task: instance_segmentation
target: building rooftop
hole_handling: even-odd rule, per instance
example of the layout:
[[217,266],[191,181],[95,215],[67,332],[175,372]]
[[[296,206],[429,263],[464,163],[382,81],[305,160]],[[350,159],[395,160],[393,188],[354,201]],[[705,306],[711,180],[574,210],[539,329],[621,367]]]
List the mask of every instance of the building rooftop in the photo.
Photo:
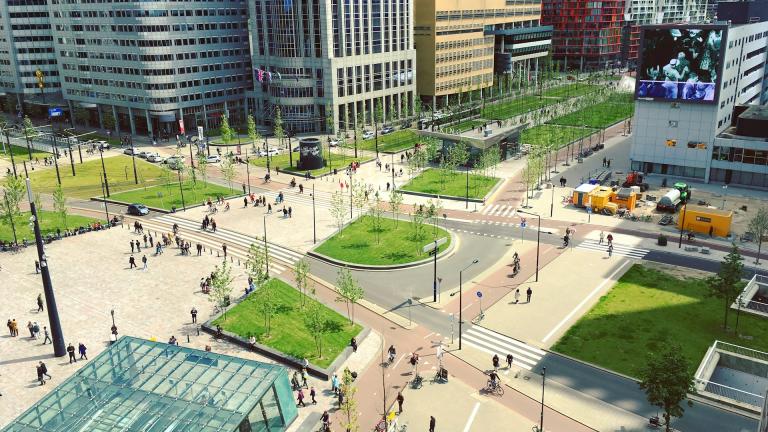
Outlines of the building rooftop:
[[203,432],[222,431],[231,432],[236,430],[270,388],[282,371],[280,366],[130,337],[124,336],[117,341],[7,426],[2,432],[41,431],[45,432],[156,431],[194,431]]

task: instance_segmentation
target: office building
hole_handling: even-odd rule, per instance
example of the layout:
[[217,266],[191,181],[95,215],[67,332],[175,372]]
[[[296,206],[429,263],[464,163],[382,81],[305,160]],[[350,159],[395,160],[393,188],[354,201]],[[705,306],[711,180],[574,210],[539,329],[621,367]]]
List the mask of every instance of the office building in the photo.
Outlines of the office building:
[[67,431],[109,432],[118,430],[179,432],[186,431],[210,432],[269,431],[284,432],[298,416],[286,369],[280,366],[125,336],[116,342],[86,364],[3,429],[2,432],[40,431],[44,432]]
[[24,100],[29,104],[42,105],[44,101],[50,103],[61,102],[61,88],[51,27],[47,0],[0,0],[0,92],[5,93],[6,97],[15,98],[20,110]]
[[703,181],[766,188],[768,184],[768,123],[763,105],[768,101],[766,69],[766,51],[768,47],[768,22],[731,26],[720,22],[714,25],[672,25],[643,27],[645,46],[641,49],[631,155],[631,168],[646,173],[697,179]]
[[707,21],[707,10],[708,0],[626,0],[624,17],[625,21],[623,46],[626,54],[622,56],[624,64],[632,68],[636,65],[640,40],[640,27],[644,25],[681,23],[703,23]]
[[417,55],[417,90],[423,101],[434,106],[442,106],[455,101],[458,94],[472,91],[481,93],[498,82],[498,75],[514,73],[523,74],[533,80],[537,78],[539,60],[549,54],[552,27],[540,26],[541,9],[539,0],[480,0],[469,2],[458,0],[416,0],[414,31]]
[[608,0],[600,2],[593,2],[585,0],[542,0],[542,24],[553,26],[552,46],[553,58],[561,63],[561,70],[601,70],[614,65],[621,60],[622,48],[622,28],[624,24],[625,0]]
[[413,45],[413,0],[250,0],[252,62],[255,73],[255,87],[250,96],[259,122],[271,124],[278,106],[281,112],[285,129],[295,132],[326,131],[330,121],[339,129],[353,129],[357,119],[362,117],[365,124],[371,124],[375,106],[381,105],[385,120],[403,117],[411,110],[415,91],[415,75],[416,54]]
[[718,21],[729,21],[733,24],[744,24],[764,21],[768,21],[768,0],[752,0],[748,1],[719,1],[713,2],[716,6],[716,13]]

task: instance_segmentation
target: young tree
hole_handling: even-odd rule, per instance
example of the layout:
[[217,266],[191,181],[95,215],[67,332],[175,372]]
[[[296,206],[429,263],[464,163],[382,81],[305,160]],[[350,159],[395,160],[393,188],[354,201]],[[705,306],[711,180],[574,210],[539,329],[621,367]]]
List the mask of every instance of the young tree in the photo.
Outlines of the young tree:
[[197,164],[196,169],[197,169],[201,179],[205,183],[207,183],[207,173],[209,165],[206,155],[201,153],[197,157]]
[[247,115],[247,132],[250,139],[251,139],[253,151],[255,153],[257,149],[257,143],[263,139],[257,130],[255,121],[252,115]]
[[319,359],[323,357],[323,336],[331,330],[331,326],[328,319],[323,313],[322,307],[318,301],[313,299],[307,306],[306,312],[303,316],[304,324],[314,340],[317,350]]
[[358,146],[363,143],[364,125],[364,116],[362,112],[359,112],[357,120],[354,126],[355,127],[354,132],[354,157],[357,158],[358,156]]
[[8,224],[12,229],[13,233],[13,237],[14,244],[18,244],[18,242],[15,228],[14,219],[18,216],[18,212],[16,208],[10,203],[10,200],[6,199],[8,195],[7,191],[4,190],[4,195],[3,199],[0,199],[0,218]]
[[731,304],[743,288],[744,284],[741,279],[743,270],[743,259],[735,243],[733,243],[731,250],[724,260],[721,264],[719,272],[715,275],[707,278],[705,281],[709,289],[710,296],[724,300],[725,311],[723,328],[727,332],[727,326],[728,312]]
[[8,201],[13,210],[15,216],[16,215],[20,214],[20,204],[24,197],[26,190],[25,183],[22,181],[21,176],[15,176],[9,172],[6,176],[5,184],[3,188]]
[[221,165],[221,169],[222,175],[229,185],[230,191],[234,190],[233,189],[232,184],[235,177],[237,173],[236,170],[236,166],[232,157],[228,156],[222,160]]
[[264,336],[269,337],[271,330],[271,318],[277,308],[276,299],[276,287],[272,280],[265,283],[263,283],[259,289],[255,291],[254,299],[256,302],[257,309],[263,314],[264,320],[265,333]]
[[[645,390],[649,403],[662,409],[667,432],[671,431],[670,422],[672,417],[682,418],[684,410],[680,404],[688,399],[688,394],[696,392],[694,385],[694,376],[680,346],[675,344],[663,348],[662,352],[654,354],[653,352],[649,353],[646,365],[640,373],[640,388]],[[692,402],[688,400],[688,405],[692,407]]]
[[295,285],[298,291],[303,294],[302,296],[301,305],[302,307],[306,305],[306,301],[309,294],[308,290],[309,286],[308,280],[309,282],[310,264],[304,257],[295,263],[293,271],[294,275]]
[[245,265],[247,273],[253,280],[255,285],[258,287],[268,280],[269,276],[266,270],[269,258],[263,247],[255,242],[250,245]]
[[454,176],[459,166],[467,165],[470,156],[468,144],[463,140],[458,142],[449,150],[447,159],[449,160],[448,164]]
[[344,196],[341,191],[336,191],[332,194],[331,201],[331,206],[330,211],[332,216],[338,227],[340,237],[342,236],[341,231],[344,225],[346,218],[346,206]]
[[413,236],[415,240],[422,240],[424,237],[424,233],[425,211],[418,205],[410,215],[411,219],[414,229],[414,236]]
[[350,184],[350,186],[352,189],[352,195],[353,205],[358,208],[359,215],[361,214],[364,206],[368,200],[369,189],[367,185],[360,181]]
[[346,432],[358,432],[360,429],[358,421],[359,412],[355,397],[357,389],[354,383],[354,380],[349,369],[345,369],[342,378],[341,390],[344,395],[344,398],[340,408],[344,417],[341,426]]
[[102,115],[102,122],[105,129],[110,130],[114,129],[116,122],[116,120],[111,109],[107,109],[109,110],[103,112]]
[[378,192],[375,192],[374,198],[371,202],[369,206],[369,212],[371,216],[372,220],[372,227],[376,235],[377,244],[380,243],[381,233],[383,230],[383,218],[382,218],[384,211]]
[[34,203],[38,214],[37,215],[38,220],[41,225],[42,223],[42,218],[43,204],[42,197],[41,193],[35,193],[34,198]]
[[389,203],[390,209],[395,220],[395,226],[397,226],[399,220],[398,213],[399,209],[403,202],[404,197],[402,193],[394,189],[394,186],[390,192]]
[[330,138],[330,136],[336,135],[336,123],[334,117],[334,113],[333,104],[327,103],[325,110],[326,116],[325,120],[326,124],[326,131]]
[[5,104],[4,104],[6,112],[15,114],[15,108],[17,103],[15,95],[13,95],[9,93],[7,93],[5,97]]
[[229,124],[228,117],[227,115],[223,115],[220,127],[220,135],[221,141],[225,144],[229,144],[233,139],[234,133]]
[[211,280],[211,289],[209,295],[209,299],[214,305],[222,310],[224,315],[224,319],[226,322],[226,309],[230,302],[230,296],[233,288],[232,284],[233,278],[231,275],[231,269],[226,260],[224,260],[221,267],[217,266],[215,268]]
[[25,116],[23,120],[23,125],[25,136],[31,138],[29,139],[36,137],[39,133],[37,129],[35,129],[34,125],[31,120],[28,116]]
[[759,264],[759,260],[760,256],[763,237],[768,234],[768,209],[762,207],[757,209],[757,212],[749,222],[748,229],[755,235],[758,246],[757,256],[755,264]]
[[336,290],[338,295],[336,299],[337,302],[343,302],[346,304],[348,316],[350,324],[354,324],[354,307],[356,303],[364,297],[364,290],[354,278],[348,268],[344,267],[339,269],[336,284]]
[[382,105],[380,101],[381,100],[377,100],[374,106],[373,118],[375,131],[375,146],[376,156],[379,157],[378,146],[378,134],[379,136],[378,129],[379,123],[383,122],[384,118],[384,113]]

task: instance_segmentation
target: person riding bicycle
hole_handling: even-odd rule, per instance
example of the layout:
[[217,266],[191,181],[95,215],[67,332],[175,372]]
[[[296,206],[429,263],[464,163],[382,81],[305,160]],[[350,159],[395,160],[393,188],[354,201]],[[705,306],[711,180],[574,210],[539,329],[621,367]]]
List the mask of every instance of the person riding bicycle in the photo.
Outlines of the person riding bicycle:
[[519,264],[519,256],[517,252],[515,252],[513,256],[513,263],[517,264],[518,262]]
[[226,211],[230,210],[230,204],[228,201],[225,206],[225,211]]
[[296,182],[295,178],[292,178],[290,182],[290,187],[294,187],[296,186]]
[[392,363],[394,360],[396,355],[396,351],[394,345],[391,345],[388,350],[389,362],[390,363]]
[[566,234],[563,238],[563,245],[564,247],[568,247],[569,243],[569,236],[567,235]]
[[489,375],[489,387],[493,389],[495,389],[499,384],[499,378],[498,374],[494,371],[492,371]]

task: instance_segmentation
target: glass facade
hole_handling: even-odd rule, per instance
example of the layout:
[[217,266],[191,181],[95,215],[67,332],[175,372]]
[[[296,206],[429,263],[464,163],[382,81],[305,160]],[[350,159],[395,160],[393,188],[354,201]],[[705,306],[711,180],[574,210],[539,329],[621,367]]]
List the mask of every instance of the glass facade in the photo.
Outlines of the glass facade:
[[55,432],[135,430],[170,432],[174,431],[229,432],[269,431],[282,432],[297,418],[297,409],[292,397],[287,372],[283,367],[130,337],[121,337],[116,343],[103,352],[2,430],[6,432],[38,431]]

